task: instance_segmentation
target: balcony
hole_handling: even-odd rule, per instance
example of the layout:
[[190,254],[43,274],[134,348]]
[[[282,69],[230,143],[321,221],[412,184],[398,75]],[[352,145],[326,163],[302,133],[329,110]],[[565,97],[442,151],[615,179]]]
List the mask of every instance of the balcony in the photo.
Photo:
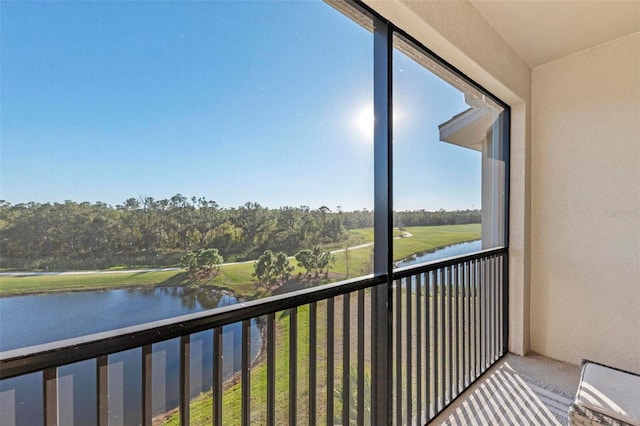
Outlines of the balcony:
[[[93,424],[305,424],[309,420],[330,424],[563,424],[562,413],[577,383],[577,365],[581,358],[595,359],[631,370],[638,370],[639,339],[633,339],[640,323],[638,295],[640,235],[638,183],[638,35],[637,4],[620,4],[616,17],[590,9],[583,14],[565,6],[539,15],[534,1],[526,13],[516,13],[523,3],[475,2],[367,2],[371,7],[511,106],[511,159],[509,175],[509,245],[462,257],[338,283],[182,317],[0,354],[0,378],[7,387],[0,400],[0,424],[20,424],[20,411],[35,412],[43,424],[81,424],[75,415],[81,396]],[[572,40],[564,32],[571,26],[581,39],[574,17],[584,20],[589,36],[620,29],[580,47],[565,45],[560,53],[550,54],[551,47]],[[31,380],[35,404],[10,387],[23,376]],[[539,23],[551,17],[563,20],[560,35]],[[124,392],[125,379],[135,381],[134,393]],[[239,350],[225,351],[228,341],[238,342]],[[168,392],[177,394],[175,405],[166,403]],[[532,350],[563,363],[526,354]],[[80,376],[91,383],[87,388],[76,384]],[[230,362],[233,374],[226,373],[224,365]]]
[[[0,355],[0,375],[7,385],[3,394],[3,424],[17,424],[25,403],[19,390],[11,391],[10,381],[25,375],[40,382],[42,407],[30,403],[28,410],[43,411],[43,424],[190,424],[304,424],[312,420],[329,424],[379,424],[375,419],[387,415],[396,424],[423,424],[433,419],[506,353],[506,249],[501,248],[394,271],[390,283],[384,275],[346,281],[149,324],[44,345],[5,352]],[[169,358],[154,345],[176,338],[178,348],[179,406],[164,413],[153,406],[157,394],[167,394],[169,384],[158,377],[156,363]],[[90,394],[96,411],[90,418],[78,419],[73,407],[81,403],[73,388],[81,386],[83,398]],[[123,388],[122,354],[130,354],[124,362],[139,366],[135,370],[127,369],[126,376],[138,376],[138,396]],[[224,349],[227,339],[241,338],[240,353],[233,353],[233,364],[240,366],[229,374],[222,370],[230,355]],[[212,387],[201,395],[194,393],[191,381],[206,381],[203,363],[211,364]],[[212,346],[211,359],[202,359],[203,332],[209,335]],[[256,330],[260,336],[258,355],[252,357],[252,344]],[[91,386],[82,385],[79,377],[89,375],[92,369],[95,380]],[[226,330],[235,324],[240,325],[240,337]],[[74,365],[84,367],[83,373],[74,373]]]

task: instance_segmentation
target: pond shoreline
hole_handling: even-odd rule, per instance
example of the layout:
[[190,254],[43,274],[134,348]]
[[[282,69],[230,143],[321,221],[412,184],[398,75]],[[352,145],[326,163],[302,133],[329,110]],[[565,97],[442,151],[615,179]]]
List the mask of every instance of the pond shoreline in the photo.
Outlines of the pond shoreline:
[[[407,266],[411,266],[436,260],[455,256],[460,256],[472,252],[479,251],[482,247],[475,247],[481,245],[482,240],[480,239],[473,240],[457,243],[441,247],[436,247],[432,249],[415,253],[393,263],[394,268],[398,268]],[[465,248],[472,248],[469,250],[465,250]]]

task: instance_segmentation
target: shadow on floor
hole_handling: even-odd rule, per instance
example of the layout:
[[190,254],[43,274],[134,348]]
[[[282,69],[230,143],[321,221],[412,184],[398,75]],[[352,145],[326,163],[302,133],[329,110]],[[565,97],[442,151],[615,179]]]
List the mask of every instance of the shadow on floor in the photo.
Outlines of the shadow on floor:
[[481,380],[476,383],[451,406],[436,419],[432,424],[456,425],[566,425],[568,421],[568,408],[573,399],[579,376],[579,367],[550,360],[536,355],[529,357],[520,357],[513,355],[508,355],[489,371]]

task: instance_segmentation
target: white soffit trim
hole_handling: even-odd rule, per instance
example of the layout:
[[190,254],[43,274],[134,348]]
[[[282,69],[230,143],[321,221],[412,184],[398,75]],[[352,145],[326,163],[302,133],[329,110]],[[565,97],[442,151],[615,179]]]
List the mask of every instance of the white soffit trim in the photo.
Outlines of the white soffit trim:
[[446,142],[478,151],[482,151],[482,142],[486,140],[487,135],[493,124],[493,110],[490,108],[474,108],[472,107],[455,116],[451,119],[444,123],[439,125],[440,140]]

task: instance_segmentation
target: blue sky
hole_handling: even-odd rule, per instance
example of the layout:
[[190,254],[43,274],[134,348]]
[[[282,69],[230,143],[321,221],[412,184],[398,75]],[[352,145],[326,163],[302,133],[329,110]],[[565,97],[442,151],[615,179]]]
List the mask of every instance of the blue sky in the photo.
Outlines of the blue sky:
[[[230,208],[253,200],[267,206],[341,206],[347,210],[373,207],[373,149],[367,116],[372,100],[372,35],[322,2],[1,2],[1,120],[0,197],[14,204],[22,202],[102,201],[116,206],[129,197],[150,196],[160,200],[179,193],[205,197]],[[394,55],[396,123],[394,145],[396,209],[480,208],[480,154],[438,141],[437,125],[467,108],[462,94],[398,52]]]

